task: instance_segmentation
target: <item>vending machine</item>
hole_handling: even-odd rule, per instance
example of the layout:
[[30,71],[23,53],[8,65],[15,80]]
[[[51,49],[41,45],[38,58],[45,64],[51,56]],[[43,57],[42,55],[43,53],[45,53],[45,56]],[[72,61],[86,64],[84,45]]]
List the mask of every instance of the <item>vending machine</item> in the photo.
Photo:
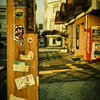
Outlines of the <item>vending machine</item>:
[[88,30],[87,28],[86,39],[86,60],[92,61],[95,60],[100,60],[100,26],[91,26]]

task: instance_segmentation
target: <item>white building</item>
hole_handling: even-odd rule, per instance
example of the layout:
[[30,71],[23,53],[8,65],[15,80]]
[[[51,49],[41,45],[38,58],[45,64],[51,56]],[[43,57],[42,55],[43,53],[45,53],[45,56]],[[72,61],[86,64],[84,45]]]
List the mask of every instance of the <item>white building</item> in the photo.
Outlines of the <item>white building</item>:
[[0,5],[0,36],[2,37],[6,37],[6,27],[5,29],[6,21],[6,6],[4,5]]
[[63,1],[64,2],[67,0],[45,0],[44,12],[43,23],[43,31],[50,30],[51,30],[51,31],[55,29],[55,30],[62,31],[62,26],[63,28],[62,24],[57,24],[56,26],[55,21],[56,10],[57,11],[61,10],[60,9],[60,7]]

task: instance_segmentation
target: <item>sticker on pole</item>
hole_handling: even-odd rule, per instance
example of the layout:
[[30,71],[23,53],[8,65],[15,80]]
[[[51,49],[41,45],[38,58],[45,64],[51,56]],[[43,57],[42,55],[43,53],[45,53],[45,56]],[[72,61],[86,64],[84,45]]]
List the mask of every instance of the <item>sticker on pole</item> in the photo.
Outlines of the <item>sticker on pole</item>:
[[15,79],[15,84],[16,82],[17,89],[21,89],[35,84],[35,82],[33,78],[33,75],[31,74],[29,75]]
[[17,44],[24,45],[24,26],[22,25],[14,25],[14,40],[16,40]]
[[24,98],[17,97],[11,94],[10,95],[10,99],[8,100],[28,100],[26,99],[22,99]]
[[31,51],[29,51],[28,55],[26,55],[20,54],[21,61],[22,60],[32,60],[34,57],[34,53]]
[[21,9],[17,9],[15,12],[15,16],[18,18],[22,17],[23,15],[23,11]]
[[13,64],[13,71],[18,72],[28,72],[29,68],[29,62],[16,61],[14,61]]
[[31,43],[32,43],[33,39],[32,38],[28,38],[28,42]]

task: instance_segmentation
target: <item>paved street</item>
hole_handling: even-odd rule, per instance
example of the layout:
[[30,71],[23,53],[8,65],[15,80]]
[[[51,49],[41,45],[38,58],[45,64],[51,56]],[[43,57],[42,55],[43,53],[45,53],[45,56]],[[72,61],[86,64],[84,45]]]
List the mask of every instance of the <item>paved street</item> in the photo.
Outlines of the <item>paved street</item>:
[[[79,63],[78,61],[74,61],[70,58],[74,57],[72,53],[61,54],[60,52],[60,48],[56,48],[52,49],[48,48],[40,48],[39,51],[39,76],[40,80],[39,91],[39,96],[40,100],[100,100],[100,62],[85,63]],[[0,70],[0,81],[2,81],[4,79],[6,79],[6,49],[0,49]],[[1,97],[1,98],[5,98],[4,100],[6,100],[6,89],[7,89],[6,84],[6,80],[1,84],[0,85],[0,93],[2,90]]]
[[[76,61],[74,61],[70,58],[73,57],[73,54],[69,53],[65,54],[61,54],[59,53],[61,52],[53,50],[55,51],[49,49],[49,51],[44,51],[43,53],[42,50],[40,50],[39,55],[39,67],[40,85],[40,100],[100,100],[100,95],[99,97],[100,91],[100,72],[99,68],[100,62],[94,62],[90,64],[86,63],[79,63]],[[96,66],[98,67],[95,67]]]
[[0,51],[0,66],[6,66],[7,62],[6,64],[7,61],[6,59],[7,57],[6,48],[1,48]]
[[1,50],[0,48],[0,83],[5,79],[7,78],[7,69],[6,71],[7,63],[7,54],[6,56],[7,52],[6,54],[6,48],[2,48]]
[[6,70],[7,64],[7,57],[6,48],[0,48],[0,100],[7,100],[7,68]]

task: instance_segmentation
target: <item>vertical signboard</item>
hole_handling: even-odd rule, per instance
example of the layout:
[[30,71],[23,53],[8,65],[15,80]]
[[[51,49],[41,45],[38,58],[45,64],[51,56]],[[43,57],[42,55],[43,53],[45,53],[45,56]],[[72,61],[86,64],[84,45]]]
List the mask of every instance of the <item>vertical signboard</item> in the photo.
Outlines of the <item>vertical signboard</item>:
[[35,31],[35,0],[7,0],[7,96],[8,96],[7,100],[16,100],[19,98],[23,100],[38,100],[38,79],[37,81],[38,73],[38,35]]
[[92,34],[91,36],[92,32],[91,34],[91,28],[89,28],[88,30],[87,28],[86,41],[86,58],[87,60],[91,60],[91,56],[92,48]]

